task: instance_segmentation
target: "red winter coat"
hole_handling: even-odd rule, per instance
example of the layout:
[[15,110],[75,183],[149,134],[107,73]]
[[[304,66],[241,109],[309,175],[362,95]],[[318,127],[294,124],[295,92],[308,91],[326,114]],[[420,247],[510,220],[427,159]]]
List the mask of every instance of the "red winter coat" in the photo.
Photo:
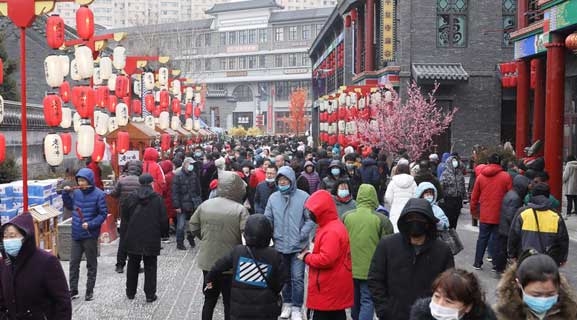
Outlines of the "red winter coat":
[[103,181],[102,183],[101,174],[101,170],[97,162],[92,161],[86,166],[93,172],[94,176],[94,181],[95,187],[100,188],[98,189],[104,190]]
[[144,156],[143,169],[143,173],[148,173],[154,178],[154,183],[153,187],[154,191],[160,195],[163,194],[166,187],[166,183],[165,178],[163,172],[161,168],[157,162],[159,157],[158,151],[151,147],[145,149]]
[[176,219],[176,213],[172,201],[172,182],[174,178],[174,171],[173,173],[174,168],[173,163],[169,160],[165,160],[160,162],[160,166],[164,174],[166,185],[165,191],[162,195],[167,211],[168,218]]
[[252,188],[256,188],[257,185],[262,182],[265,181],[266,177],[266,173],[264,169],[262,168],[256,168],[253,175],[251,175],[249,185]]
[[[480,217],[480,222],[488,224],[499,224],[500,218],[500,212],[502,201],[506,193],[512,189],[512,180],[510,175],[504,171],[500,165],[494,164],[489,164],[480,170],[480,174],[476,179],[471,198],[470,208],[472,216]],[[480,216],[478,206],[480,203]]]
[[330,193],[323,189],[312,194],[305,204],[306,208],[315,216],[318,226],[314,248],[312,253],[306,255],[304,261],[309,267],[309,272],[307,308],[322,311],[341,310],[351,307],[354,302],[354,294],[351,256],[348,232],[343,223],[339,220],[336,206]]

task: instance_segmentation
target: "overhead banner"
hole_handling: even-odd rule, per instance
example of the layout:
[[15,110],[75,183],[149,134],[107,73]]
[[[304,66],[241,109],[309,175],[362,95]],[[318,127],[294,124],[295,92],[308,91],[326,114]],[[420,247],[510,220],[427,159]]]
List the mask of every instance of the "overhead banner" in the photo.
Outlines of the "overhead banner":
[[381,40],[382,53],[381,61],[394,61],[395,41],[395,1],[391,0],[381,0],[382,15],[382,35]]

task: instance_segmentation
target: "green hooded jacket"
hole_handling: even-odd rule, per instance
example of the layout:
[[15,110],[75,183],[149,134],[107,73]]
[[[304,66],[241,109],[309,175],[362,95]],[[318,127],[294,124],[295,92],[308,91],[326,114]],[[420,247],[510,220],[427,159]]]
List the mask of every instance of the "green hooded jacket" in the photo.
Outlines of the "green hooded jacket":
[[342,219],[349,233],[352,261],[352,271],[354,279],[367,280],[372,257],[380,240],[388,235],[393,234],[393,226],[389,219],[384,215],[375,211],[379,204],[376,190],[371,184],[362,184],[359,189],[356,201],[357,205],[357,209],[348,212],[343,215]]

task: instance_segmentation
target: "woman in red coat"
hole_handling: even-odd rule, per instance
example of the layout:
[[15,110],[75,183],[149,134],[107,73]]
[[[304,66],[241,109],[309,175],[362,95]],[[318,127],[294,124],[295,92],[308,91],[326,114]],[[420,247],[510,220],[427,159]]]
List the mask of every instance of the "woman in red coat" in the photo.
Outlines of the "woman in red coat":
[[143,174],[148,173],[153,177],[154,181],[153,186],[153,190],[160,195],[163,194],[166,187],[166,183],[165,178],[163,172],[161,168],[157,162],[159,158],[159,153],[155,148],[149,147],[144,150]]
[[[174,176],[174,166],[171,160],[165,160],[160,162],[160,166],[164,174],[166,185],[166,187],[162,196],[164,200],[165,206],[167,210],[167,213],[169,221],[175,221],[176,217],[176,212],[173,206],[172,199],[172,183]],[[163,238],[167,238],[169,235],[163,235]]]
[[331,194],[325,190],[320,190],[311,195],[304,206],[311,212],[311,219],[318,224],[313,252],[303,252],[299,256],[309,267],[308,296],[306,304],[309,311],[308,319],[317,320],[329,319],[334,320],[346,320],[346,314],[345,309],[352,307],[354,300],[354,293],[351,256],[348,233],[343,223],[339,220],[337,210]]

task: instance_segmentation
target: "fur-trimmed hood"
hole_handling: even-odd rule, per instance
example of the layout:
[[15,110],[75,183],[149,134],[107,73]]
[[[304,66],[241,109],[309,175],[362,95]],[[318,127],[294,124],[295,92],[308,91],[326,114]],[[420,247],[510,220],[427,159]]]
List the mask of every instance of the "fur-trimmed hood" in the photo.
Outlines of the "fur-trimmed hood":
[[[513,265],[504,273],[498,285],[497,291],[498,295],[498,301],[494,309],[499,320],[538,319],[523,302],[522,294],[516,282],[516,265]],[[577,319],[577,299],[573,290],[568,283],[565,277],[561,274],[561,284],[558,303],[550,310],[544,319],[551,320]]]

